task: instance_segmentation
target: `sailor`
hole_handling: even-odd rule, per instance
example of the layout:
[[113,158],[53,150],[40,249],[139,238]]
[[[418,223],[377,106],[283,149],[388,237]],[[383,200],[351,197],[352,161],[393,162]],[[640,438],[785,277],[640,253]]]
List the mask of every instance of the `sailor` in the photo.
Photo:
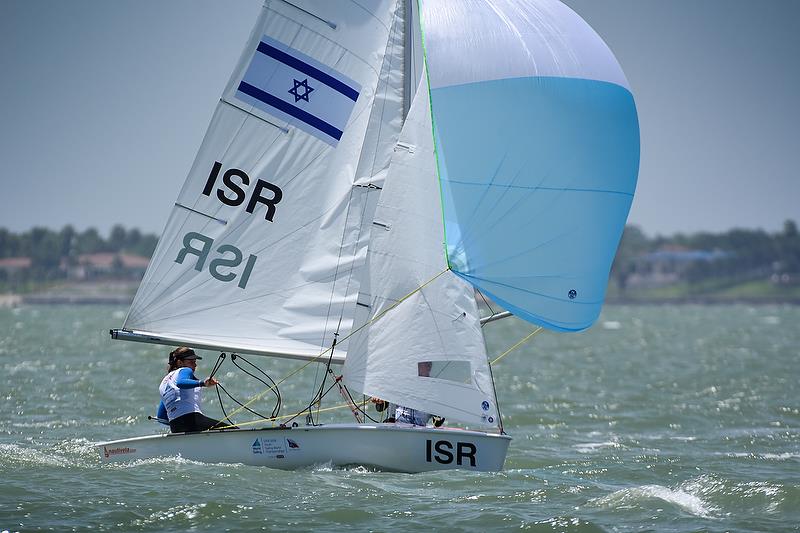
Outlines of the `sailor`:
[[200,387],[216,386],[219,382],[215,378],[210,377],[202,381],[197,379],[194,373],[197,365],[196,360],[201,359],[190,347],[179,347],[169,354],[168,374],[162,379],[159,389],[161,399],[156,418],[162,423],[168,424],[173,433],[182,432],[203,431],[224,425],[222,422],[205,416],[201,411],[201,402]]

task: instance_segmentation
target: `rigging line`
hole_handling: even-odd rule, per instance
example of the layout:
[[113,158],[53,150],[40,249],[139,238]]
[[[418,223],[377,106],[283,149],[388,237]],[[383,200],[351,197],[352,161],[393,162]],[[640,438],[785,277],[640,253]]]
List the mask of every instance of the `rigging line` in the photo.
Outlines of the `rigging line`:
[[[381,423],[374,419],[367,413],[365,409],[366,403],[366,397],[363,397],[363,405],[359,406],[358,404],[352,396],[349,390],[345,385],[341,383],[342,376],[339,376],[337,379],[340,385],[340,391],[344,391],[347,396],[346,401],[349,397],[349,404],[344,404],[352,409],[355,417],[357,411],[364,415],[366,418],[375,423]],[[356,417],[357,421],[359,419]]]
[[246,363],[263,374],[272,384],[276,398],[276,405],[273,409],[270,418],[274,418],[279,412],[282,402],[282,398],[279,390],[273,378],[259,367],[240,355],[232,354],[231,360],[234,365],[243,372],[270,388],[270,384],[259,377],[249,372],[240,366],[235,360],[239,358]]
[[[302,410],[295,414],[290,418],[286,421],[288,422],[292,420],[296,417],[303,413],[310,411],[313,405],[313,403],[308,406]],[[326,396],[333,388],[336,384],[334,382],[322,395],[322,397]],[[319,413],[323,410],[318,410]]]
[[[490,310],[491,314],[489,318],[486,323],[488,323],[496,314],[496,313],[483,293],[480,289],[477,289],[477,293],[479,294],[482,299],[484,303],[488,308]],[[482,322],[481,324],[481,328],[486,324]]]
[[[373,98],[373,104],[370,109],[370,116],[368,120],[373,118],[373,113],[379,113],[382,119],[384,115],[387,100],[385,96],[388,91],[388,74],[392,69],[393,61],[392,54],[388,53],[397,32],[397,21],[399,17],[399,9],[396,9],[392,16],[391,26],[387,28],[389,36],[384,53],[384,58],[378,76],[376,90],[376,94]],[[353,244],[353,257],[355,258],[359,249],[358,245],[364,229],[363,221],[369,204],[369,190],[363,199],[358,227],[358,234]],[[377,147],[382,137],[382,129],[383,120],[378,122],[377,131],[374,136],[375,140],[375,148],[371,149],[372,155],[372,160],[370,164],[370,175],[374,177],[377,152]],[[349,292],[350,285],[355,267],[355,262],[351,262],[345,294]],[[350,200],[343,230],[343,242],[346,229],[346,222],[349,217],[352,205],[353,191],[351,188]],[[383,94],[382,106],[380,112],[375,104],[379,92]],[[343,310],[341,311],[336,330],[337,335],[340,330],[343,317]],[[337,259],[337,279],[338,277],[339,260],[341,256],[341,248],[340,255]],[[381,74],[386,74],[386,78],[382,80]],[[362,162],[363,152],[358,165]],[[383,71],[386,66],[386,72]]]
[[[348,231],[348,220],[350,216],[352,206],[354,189],[351,186],[348,196],[347,207],[342,226],[342,233],[338,250],[335,270],[334,270],[328,306],[326,313],[325,325],[323,331],[327,332],[328,322],[331,316],[331,311],[336,290],[336,285],[339,278],[339,270],[342,262],[342,258],[344,247],[345,236]],[[344,310],[339,311],[339,318],[334,335],[333,343],[335,344],[342,322]],[[350,267],[350,274],[347,278],[347,283],[345,289],[345,297],[349,291],[350,283],[355,262],[353,260]],[[354,249],[353,258],[357,250],[358,237],[354,244]],[[321,344],[324,346],[324,336]]]
[[[368,202],[365,198],[361,211],[358,227],[358,235],[353,243],[353,247],[352,256],[354,260],[350,262],[350,266],[345,289],[345,297],[349,292],[355,266],[355,260],[358,250],[358,244],[360,240],[363,226],[364,215]],[[330,366],[333,355],[333,351],[336,345],[344,314],[345,301],[343,301],[340,310],[330,354],[326,367],[326,372],[323,376],[320,392],[326,380],[328,372],[332,373]],[[327,322],[330,317],[338,274],[342,256],[343,246],[339,246],[339,251],[334,278],[331,289],[331,295],[326,316],[325,331],[327,331]],[[351,211],[354,188],[351,188],[348,204],[343,226],[342,245],[344,245],[345,234],[348,226],[347,222]],[[320,396],[317,401],[317,420],[319,420],[319,411],[321,404],[322,397]],[[315,374],[314,386],[316,386],[317,374]],[[311,416],[311,411],[309,407],[309,416]]]
[[[373,98],[373,105],[371,106],[369,119],[373,118],[373,113],[379,112],[381,117],[383,118],[387,100],[385,96],[388,91],[388,73],[386,80],[382,80],[381,76],[384,72],[384,66],[389,73],[392,69],[393,61],[392,56],[388,51],[392,46],[393,34],[396,38],[397,21],[399,16],[399,10],[395,10],[392,19],[391,27],[387,28],[389,35],[384,53],[384,59],[378,77],[376,91],[383,94],[382,106],[380,112],[374,102],[378,97],[377,93]],[[369,190],[362,198],[361,214],[358,226],[358,234],[353,243],[353,250],[352,257],[356,257],[364,227],[363,223],[369,202]],[[377,152],[377,147],[382,137],[382,129],[383,120],[378,122],[377,131],[374,136],[375,140],[375,149],[371,148],[372,160],[370,164],[370,175],[374,177]],[[349,292],[355,266],[355,260],[350,265],[345,294]],[[353,190],[351,190],[343,233],[347,229],[346,224],[352,206]],[[343,317],[344,303],[336,329],[337,335],[340,330]],[[340,255],[337,259],[337,280],[338,276],[339,260],[341,256],[341,247]],[[362,152],[358,165],[360,167],[363,156]]]
[[[289,419],[290,420],[306,412],[305,408],[304,410],[293,414],[278,416],[273,421]],[[327,412],[335,410],[342,409],[349,406],[346,404],[340,404],[338,405],[321,409],[320,412]],[[263,420],[253,420],[251,421],[237,424],[238,427],[241,427],[261,423],[263,423]],[[229,429],[234,427],[232,426],[226,426],[222,427],[218,427],[217,429]]]
[[[291,377],[298,373],[321,357],[325,352],[308,361],[304,364],[299,367],[295,370],[287,375],[276,383],[274,387],[278,386],[287,380]],[[241,407],[233,412],[230,416],[232,416],[236,414],[248,406],[262,397],[273,389],[273,386],[263,391],[254,396],[254,397]]]
[[218,359],[211,371],[209,375],[209,378],[214,376],[216,373],[220,368],[224,361],[226,357],[226,353],[222,352],[218,358]]
[[545,328],[539,326],[533,331],[528,335],[489,363],[491,367],[501,359],[539,333]]
[[[347,404],[357,423],[362,423],[362,420],[359,415],[360,410],[354,399],[352,397],[347,389],[342,385],[341,380],[342,376],[337,377],[334,373],[334,380],[338,387],[340,395],[344,398]],[[330,373],[333,374],[333,372],[329,370]],[[319,420],[319,413],[318,415],[317,415]]]
[[[358,328],[352,331],[340,341],[347,340],[362,329],[370,325],[384,316],[390,311],[419,291],[426,287],[437,279],[442,275],[451,269],[446,268],[440,272],[417,288],[401,298],[391,306],[374,317]],[[330,348],[311,359],[276,383],[279,385],[294,375],[298,373],[306,367],[326,355],[332,349]],[[243,405],[247,406],[256,401],[271,390],[271,388],[256,395],[248,402]],[[231,413],[232,416],[243,410],[240,408]],[[307,411],[307,408],[300,413]]]
[[[219,383],[217,386],[222,388],[222,389],[226,394],[229,398],[252,414],[261,418],[264,420],[271,420],[271,418],[264,415],[253,410],[248,407],[244,406],[223,387]],[[234,422],[228,417],[226,417],[232,424]]]
[[492,389],[497,412],[498,426],[501,434],[505,434],[503,426],[503,422],[501,410],[499,401],[496,390],[496,386],[493,374],[492,365],[491,362],[488,366],[491,381],[492,385]]
[[354,334],[369,325],[375,322],[384,316],[403,302],[433,282],[446,272],[450,271],[449,267],[443,270],[417,288],[407,294],[399,299],[391,306],[369,320],[365,324],[353,331],[342,340],[346,340]]
[[316,404],[317,408],[317,420],[319,420],[318,414],[323,396],[322,392],[327,378],[328,373],[332,373],[330,366],[337,341],[338,333],[334,333],[334,339],[330,350],[330,354],[326,366],[326,370],[323,376],[322,382],[318,393],[312,398],[312,402],[309,404],[308,415],[313,425],[312,407]]
[[[224,417],[221,421],[227,421],[233,426],[225,426],[228,427],[232,427],[236,424],[230,417],[227,413],[223,402],[221,397],[219,383],[216,388],[216,392],[218,396],[218,400],[220,404],[220,407],[223,413]],[[224,391],[230,396],[227,392],[227,390]]]
[[[226,353],[222,352],[219,356],[214,366],[209,374],[209,378],[213,377],[220,368],[226,357]],[[218,398],[219,404],[224,416],[223,421],[226,420],[232,424],[235,424],[235,422],[229,418],[225,409],[224,404],[222,400],[219,387],[217,387],[216,391]],[[226,394],[228,394],[226,390]]]
[[[326,312],[320,349],[325,346],[325,338],[328,331],[328,322],[331,317],[331,310],[336,290],[339,270],[341,263],[344,240],[347,231],[350,212],[352,206],[353,188],[351,187],[348,193],[347,209],[342,224],[342,234],[338,251],[336,264],[331,285],[328,307]],[[338,323],[334,334],[333,343],[330,356],[327,365],[329,371],[332,357],[343,315],[343,309],[340,314]],[[323,376],[319,391],[313,396],[309,409],[308,416],[312,417],[311,407],[314,403],[316,398],[321,394],[327,375],[326,371]],[[319,372],[319,366],[317,366],[312,387],[312,393],[316,388]],[[345,297],[349,288],[349,278],[347,286],[345,290]],[[317,405],[319,411],[319,402]]]

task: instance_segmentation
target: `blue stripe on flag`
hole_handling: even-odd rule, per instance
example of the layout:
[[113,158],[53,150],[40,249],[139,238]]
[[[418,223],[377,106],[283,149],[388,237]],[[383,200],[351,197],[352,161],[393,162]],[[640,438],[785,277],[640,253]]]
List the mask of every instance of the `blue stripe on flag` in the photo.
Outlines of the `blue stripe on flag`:
[[337,79],[313,66],[266,43],[261,41],[256,49],[260,52],[272,58],[312,77],[354,101],[358,100],[359,92]]
[[[338,141],[344,133],[330,124],[309,113],[290,104],[254,86],[242,81],[239,86],[238,90],[301,121],[317,129]],[[304,72],[309,75],[313,75],[306,72]]]

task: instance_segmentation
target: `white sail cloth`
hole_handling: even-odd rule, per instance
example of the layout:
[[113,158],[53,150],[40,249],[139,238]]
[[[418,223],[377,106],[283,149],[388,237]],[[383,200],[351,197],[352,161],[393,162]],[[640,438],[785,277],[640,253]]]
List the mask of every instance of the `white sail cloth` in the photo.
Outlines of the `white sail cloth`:
[[376,190],[371,184],[382,176],[401,125],[401,83],[391,79],[402,56],[403,11],[395,0],[328,3],[303,0],[284,2],[268,0],[214,116],[124,324],[125,329],[158,336],[163,339],[239,351],[313,357],[332,345],[335,332],[346,334],[351,327],[371,217],[368,196]]
[[472,287],[447,270],[439,189],[436,173],[427,80],[423,78],[402,131],[377,208],[367,260],[371,289],[369,322],[353,336],[345,363],[344,377],[347,385],[360,392],[454,420],[491,427],[498,424],[495,397]]

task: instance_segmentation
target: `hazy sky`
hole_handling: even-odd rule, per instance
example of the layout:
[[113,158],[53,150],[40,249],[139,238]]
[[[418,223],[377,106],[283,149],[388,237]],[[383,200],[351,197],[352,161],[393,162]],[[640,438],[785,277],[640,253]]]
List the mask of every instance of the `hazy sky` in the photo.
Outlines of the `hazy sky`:
[[[215,106],[239,56],[261,6],[261,0],[214,1],[210,0],[68,1],[0,0],[0,226],[17,231],[40,225],[58,229],[69,222],[80,230],[93,225],[105,233],[114,223],[160,233],[205,132]],[[638,188],[629,220],[650,235],[743,227],[779,230],[787,217],[800,221],[800,102],[800,0],[565,0],[611,45],[629,79],[639,110],[642,135],[642,161]]]

